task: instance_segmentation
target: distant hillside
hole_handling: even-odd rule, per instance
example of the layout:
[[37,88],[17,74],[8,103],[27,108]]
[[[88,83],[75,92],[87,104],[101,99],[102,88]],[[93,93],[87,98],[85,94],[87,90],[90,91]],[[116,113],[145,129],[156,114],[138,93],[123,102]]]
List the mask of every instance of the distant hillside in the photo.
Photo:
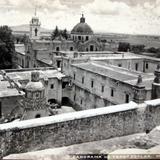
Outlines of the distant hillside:
[[[10,28],[15,32],[19,32],[17,31],[25,32],[29,32],[29,25],[27,24],[22,24],[24,25],[10,26]],[[45,28],[41,28],[41,32],[51,32],[53,31]]]

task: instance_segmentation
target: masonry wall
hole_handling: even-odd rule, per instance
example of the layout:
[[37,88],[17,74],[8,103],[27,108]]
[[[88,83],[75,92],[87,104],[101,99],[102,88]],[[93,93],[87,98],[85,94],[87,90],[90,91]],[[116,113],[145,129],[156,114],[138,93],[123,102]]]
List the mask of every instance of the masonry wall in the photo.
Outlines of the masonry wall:
[[[129,96],[129,101],[133,100],[134,91],[133,90],[132,86],[123,82],[120,82],[105,76],[104,76],[80,69],[72,66],[73,68],[72,77],[73,77],[75,73],[75,79],[73,78],[73,82],[74,86],[73,85],[71,100],[75,103],[80,106],[81,109],[91,109],[96,108],[113,105],[114,104],[121,104],[126,103],[126,94],[130,95]],[[91,87],[91,81],[94,81],[93,87]],[[84,77],[84,83],[82,83],[82,77]],[[102,93],[102,86],[104,86],[104,90]],[[113,95],[111,95],[112,90],[114,91]],[[75,99],[74,97],[75,95]],[[108,104],[107,102],[108,100]]]
[[[143,72],[144,69],[143,68],[144,63],[143,65],[143,59],[127,59],[123,58],[125,59],[121,58],[123,59],[115,59],[107,60],[109,64],[116,65],[114,66],[119,66],[119,65],[124,68],[134,70],[132,71],[136,71],[137,68],[137,71]],[[136,65],[137,63],[137,67],[136,69]]]
[[[17,106],[17,102],[22,99],[22,96],[16,96],[12,97],[8,97],[0,98],[1,106],[1,111],[3,115],[3,117],[8,117],[8,115],[10,115]],[[17,112],[18,114],[18,111]]]
[[47,118],[42,118],[29,121],[14,122],[7,124],[0,125],[0,149],[3,150],[3,155],[8,155],[8,154],[24,152],[39,150],[49,148],[65,146],[75,144],[106,139],[114,137],[127,135],[140,132],[144,132],[151,129],[160,124],[160,116],[159,118],[160,110],[160,100],[154,100],[152,101],[148,101],[142,104],[138,105],[134,103],[113,106],[105,108],[101,108],[93,110],[89,110],[67,114],[54,116]]

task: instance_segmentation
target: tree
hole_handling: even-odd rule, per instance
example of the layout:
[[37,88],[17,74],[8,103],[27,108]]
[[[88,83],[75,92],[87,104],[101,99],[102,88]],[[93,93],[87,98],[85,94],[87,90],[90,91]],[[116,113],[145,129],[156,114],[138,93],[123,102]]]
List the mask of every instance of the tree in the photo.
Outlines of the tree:
[[130,44],[129,43],[121,42],[119,44],[118,51],[123,52],[128,52],[126,51],[130,50]]
[[15,51],[14,40],[12,33],[12,30],[7,26],[1,26],[0,29],[0,69],[8,69],[12,68],[12,56]]
[[150,53],[158,53],[159,50],[153,47],[149,48],[147,51]]
[[28,36],[25,34],[24,34],[21,40],[21,44],[22,43],[24,44],[28,42]]
[[60,35],[60,32],[57,26],[56,27],[54,31],[53,31],[51,35],[51,39],[53,40]]
[[62,30],[59,30],[57,26],[56,27],[54,31],[53,31],[51,35],[51,39],[53,40],[58,37],[61,36],[67,40],[68,38],[68,34],[66,29]]
[[66,39],[67,41],[68,37],[68,34],[66,29],[64,29],[61,33],[62,37]]
[[131,51],[138,54],[139,53],[144,52],[145,45],[131,45]]

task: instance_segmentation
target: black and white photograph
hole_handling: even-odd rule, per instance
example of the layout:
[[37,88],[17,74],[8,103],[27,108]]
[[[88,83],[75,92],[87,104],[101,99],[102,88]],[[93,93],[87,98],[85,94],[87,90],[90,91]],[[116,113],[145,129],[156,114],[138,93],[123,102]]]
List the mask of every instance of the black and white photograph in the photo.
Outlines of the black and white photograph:
[[0,0],[0,160],[127,160],[148,159],[146,160],[160,159],[160,0]]

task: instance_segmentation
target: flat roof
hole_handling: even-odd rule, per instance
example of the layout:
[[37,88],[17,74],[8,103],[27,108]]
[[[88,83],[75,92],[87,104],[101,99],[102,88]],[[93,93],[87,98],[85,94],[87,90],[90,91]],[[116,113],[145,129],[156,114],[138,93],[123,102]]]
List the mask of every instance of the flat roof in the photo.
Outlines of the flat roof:
[[[1,74],[0,77],[0,98],[9,97],[24,95],[23,91],[22,93],[21,91],[20,94],[16,88],[10,88],[10,83],[7,81],[3,81],[3,78]],[[18,83],[18,80],[31,80],[31,72],[36,70],[31,70],[33,71],[26,71],[10,72],[6,73],[7,77],[8,76],[16,82]],[[60,79],[66,76],[60,72],[56,70],[38,70],[38,71],[40,74],[40,78],[56,78]]]
[[12,72],[8,72],[7,75],[8,76],[12,79],[17,80],[15,79],[20,80],[30,79],[29,80],[31,79],[31,73],[32,71],[36,71],[40,73],[40,78],[47,78],[45,77],[50,78],[56,78],[60,79],[66,76],[57,70],[34,70],[34,69],[30,71],[26,71]]
[[24,95],[24,92],[21,91],[20,94],[16,88],[10,88],[10,85],[8,81],[0,81],[0,98],[11,97],[17,96]]

